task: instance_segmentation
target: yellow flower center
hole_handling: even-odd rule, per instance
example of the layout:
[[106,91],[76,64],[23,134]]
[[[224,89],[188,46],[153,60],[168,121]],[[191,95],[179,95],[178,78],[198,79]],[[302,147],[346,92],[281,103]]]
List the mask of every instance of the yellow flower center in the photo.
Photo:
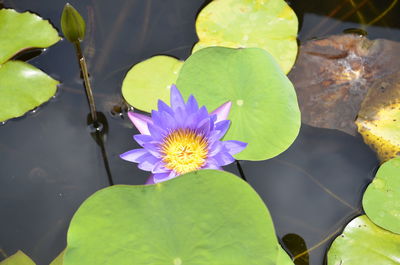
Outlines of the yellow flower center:
[[179,129],[170,133],[164,140],[161,147],[162,151],[164,155],[163,160],[166,165],[165,165],[168,169],[173,170],[178,174],[182,174],[199,169],[204,165],[207,157],[208,151],[208,144],[206,139],[202,135],[198,134],[194,131],[189,129]]

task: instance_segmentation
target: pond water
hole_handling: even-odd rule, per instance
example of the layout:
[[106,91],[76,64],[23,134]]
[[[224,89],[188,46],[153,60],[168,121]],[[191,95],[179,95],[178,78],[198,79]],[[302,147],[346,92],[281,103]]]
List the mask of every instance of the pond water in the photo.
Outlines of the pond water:
[[[107,153],[109,168],[107,173],[102,156],[102,149],[93,138],[86,121],[89,111],[73,47],[68,41],[61,41],[29,62],[62,82],[57,95],[49,102],[23,117],[6,122],[0,128],[0,259],[21,249],[39,264],[47,264],[65,247],[68,224],[74,212],[85,199],[97,190],[107,186],[109,172],[115,184],[143,184],[148,173],[137,169],[137,165],[120,159],[118,154],[137,147],[131,136],[137,132],[126,118],[126,108],[120,94],[120,87],[125,74],[131,66],[156,54],[167,54],[185,60],[197,39],[194,26],[195,18],[201,7],[207,3],[203,0],[116,0],[112,1],[76,0],[70,2],[83,14],[88,26],[87,37],[83,45],[91,76],[98,111],[103,113],[107,122],[103,152]],[[335,130],[320,129],[303,125],[299,137],[288,150],[276,158],[262,162],[241,162],[242,168],[249,182],[260,195],[270,209],[279,237],[296,256],[304,250],[303,238],[309,250],[309,264],[305,255],[295,263],[300,264],[322,265],[327,248],[349,220],[362,213],[361,196],[366,186],[374,176],[378,163],[374,153],[365,145],[360,137],[354,137]],[[396,2],[393,9],[379,20],[379,16],[394,2],[390,1],[336,0],[325,1],[309,0],[293,1],[289,1],[300,20],[299,40],[303,41],[316,37],[339,33],[349,29],[360,29],[367,32],[370,39],[383,38],[400,41],[400,35],[399,6]],[[55,0],[0,0],[0,5],[20,11],[30,10],[51,21],[60,30],[59,20],[65,1]],[[235,164],[226,169],[239,175]],[[372,21],[374,26],[362,25]]]

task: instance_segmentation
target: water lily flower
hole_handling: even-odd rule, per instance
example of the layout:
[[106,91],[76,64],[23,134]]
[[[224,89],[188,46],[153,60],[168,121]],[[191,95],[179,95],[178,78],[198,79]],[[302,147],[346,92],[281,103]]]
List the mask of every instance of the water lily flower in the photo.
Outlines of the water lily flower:
[[247,143],[233,140],[221,141],[230,126],[230,122],[227,118],[231,107],[231,102],[226,102],[211,113],[208,112],[205,106],[199,107],[197,102],[193,95],[189,97],[186,103],[176,86],[171,86],[170,106],[159,99],[158,104],[158,111],[153,110],[150,117],[129,111],[128,116],[141,134],[134,135],[135,141],[143,148],[131,150],[120,155],[122,159],[137,163],[139,168],[152,173],[146,184],[152,184],[168,180],[182,174],[201,169],[218,169],[235,161],[233,155],[240,152],[246,147]]

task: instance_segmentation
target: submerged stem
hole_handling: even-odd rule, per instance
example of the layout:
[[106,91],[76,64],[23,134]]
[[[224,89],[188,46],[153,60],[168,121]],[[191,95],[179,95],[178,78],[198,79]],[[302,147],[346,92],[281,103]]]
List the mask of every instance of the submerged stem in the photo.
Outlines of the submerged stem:
[[98,122],[96,111],[95,103],[91,85],[88,72],[86,61],[81,49],[80,43],[78,42],[74,44],[77,52],[77,56],[78,58],[82,76],[84,81],[84,84],[88,101],[90,109],[92,120],[95,126],[97,125],[97,120]]
[[239,161],[237,159],[236,161],[237,167],[241,178],[245,181],[247,182],[247,180],[245,176],[242,168]]

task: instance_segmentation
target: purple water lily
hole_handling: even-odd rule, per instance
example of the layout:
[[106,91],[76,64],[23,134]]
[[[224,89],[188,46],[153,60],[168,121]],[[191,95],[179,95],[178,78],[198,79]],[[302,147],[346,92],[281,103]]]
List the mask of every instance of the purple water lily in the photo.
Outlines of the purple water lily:
[[153,173],[145,184],[152,184],[164,181],[185,173],[200,169],[218,169],[235,161],[232,155],[241,152],[248,144],[233,140],[223,141],[219,140],[226,134],[231,122],[226,119],[230,110],[231,102],[226,102],[209,114],[205,106],[199,108],[196,100],[192,94],[186,104],[176,85],[171,85],[171,107],[162,101],[158,100],[158,111],[152,110],[151,118],[137,113],[129,112],[128,116],[141,134],[135,135],[134,139],[142,148],[132,150],[120,155],[122,159],[139,164],[139,168]]

